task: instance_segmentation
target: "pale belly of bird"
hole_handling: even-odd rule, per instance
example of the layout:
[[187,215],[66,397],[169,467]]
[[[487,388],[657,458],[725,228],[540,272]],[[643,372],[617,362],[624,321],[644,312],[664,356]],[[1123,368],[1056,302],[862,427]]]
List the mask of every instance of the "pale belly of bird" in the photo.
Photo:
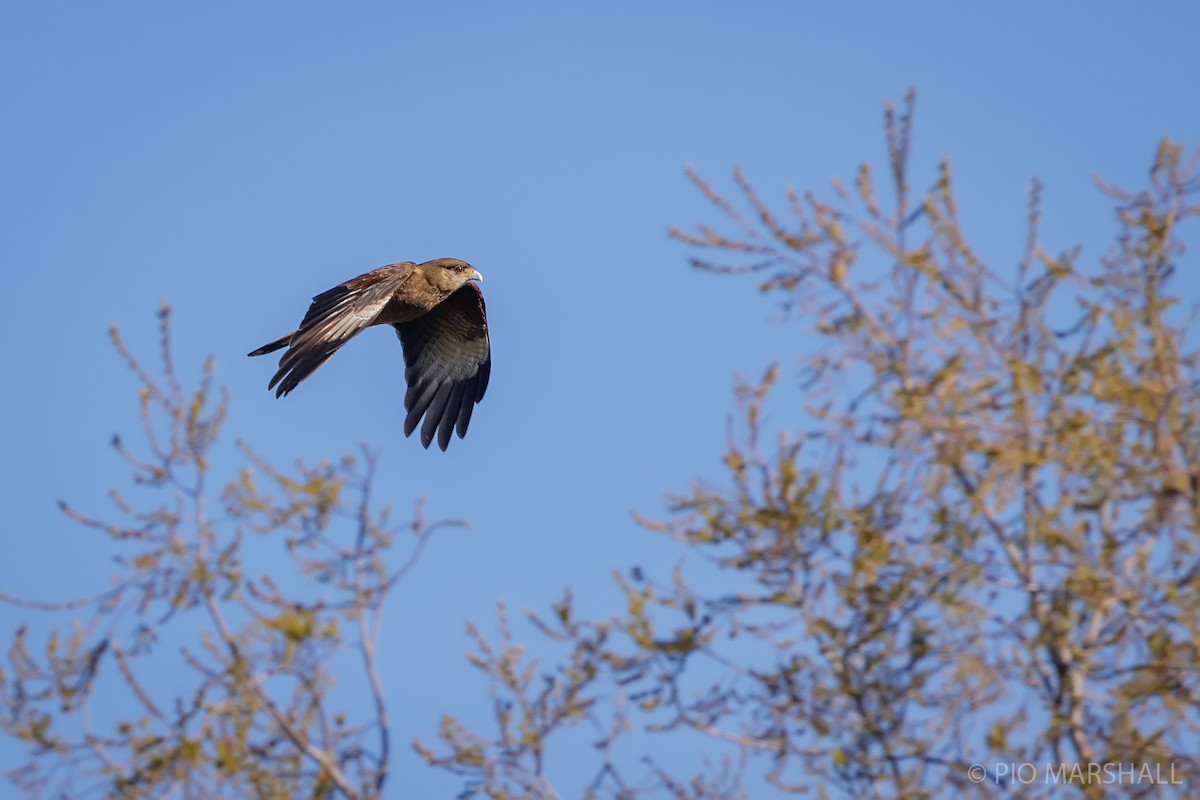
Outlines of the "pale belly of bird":
[[376,320],[375,325],[405,323],[421,317],[436,304],[437,300],[432,300],[427,307],[424,302],[426,298],[419,297],[417,298],[407,297],[403,301],[395,297],[385,305]]

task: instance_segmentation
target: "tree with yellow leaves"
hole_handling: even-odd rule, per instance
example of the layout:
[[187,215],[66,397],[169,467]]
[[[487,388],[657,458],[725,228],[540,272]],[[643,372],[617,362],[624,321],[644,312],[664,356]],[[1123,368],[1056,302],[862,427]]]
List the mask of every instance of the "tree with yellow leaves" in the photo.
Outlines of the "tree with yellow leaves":
[[[1198,298],[1171,292],[1178,283],[1197,287],[1196,268],[1182,263],[1181,227],[1200,213],[1195,165],[1170,141],[1159,145],[1147,188],[1131,192],[1103,185],[1120,225],[1116,241],[1099,259],[1085,260],[1081,247],[1053,253],[1039,239],[1041,186],[1032,184],[1024,256],[1014,269],[997,268],[973,249],[959,221],[949,160],[928,192],[915,193],[909,182],[912,96],[886,114],[888,202],[873,169],[861,165],[851,189],[835,183],[831,199],[788,191],[786,215],[777,214],[739,170],[736,202],[691,170],[688,175],[728,224],[728,233],[707,225],[670,234],[697,252],[696,269],[757,277],[815,342],[796,370],[772,365],[759,382],[739,386],[721,485],[698,485],[672,499],[665,520],[641,520],[647,531],[671,537],[689,557],[672,575],[655,579],[638,566],[615,576],[627,607],[605,618],[578,618],[570,594],[534,623],[567,652],[561,663],[537,664],[514,642],[503,617],[499,642],[478,634],[474,662],[495,684],[498,728],[479,733],[447,717],[435,746],[417,744],[429,762],[464,776],[468,792],[490,797],[557,797],[550,745],[567,726],[591,724],[599,740],[588,797],[759,797],[754,790],[835,797],[1021,797],[1183,796],[1200,781],[1200,358],[1188,330]],[[680,751],[697,753],[690,771],[667,768],[655,752],[678,764]]]

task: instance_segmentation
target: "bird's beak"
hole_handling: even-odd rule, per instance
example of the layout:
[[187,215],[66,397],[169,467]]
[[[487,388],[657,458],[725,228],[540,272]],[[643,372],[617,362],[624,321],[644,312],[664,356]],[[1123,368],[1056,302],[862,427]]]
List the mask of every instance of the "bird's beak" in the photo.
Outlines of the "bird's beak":
[[476,269],[471,269],[473,270],[469,273],[468,280],[473,280],[481,282],[483,278],[482,274]]

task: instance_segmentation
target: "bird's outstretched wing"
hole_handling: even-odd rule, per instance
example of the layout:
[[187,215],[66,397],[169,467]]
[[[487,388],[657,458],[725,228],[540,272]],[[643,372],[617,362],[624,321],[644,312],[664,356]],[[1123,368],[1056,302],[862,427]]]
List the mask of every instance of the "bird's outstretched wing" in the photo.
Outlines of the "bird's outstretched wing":
[[422,445],[428,448],[436,430],[440,449],[445,450],[455,429],[461,439],[466,433],[474,406],[484,396],[490,376],[491,357],[485,306],[481,291],[474,283],[467,283],[426,314],[412,321],[395,324],[404,352],[407,388],[404,405],[407,413],[404,428],[406,437],[411,434],[424,415],[421,437]]
[[280,360],[278,369],[267,388],[277,388],[276,396],[285,396],[327,360],[343,345],[363,329],[373,324],[398,289],[413,273],[415,266],[411,261],[382,267],[349,280],[315,296],[298,329],[249,354],[260,355],[288,346],[288,350]]

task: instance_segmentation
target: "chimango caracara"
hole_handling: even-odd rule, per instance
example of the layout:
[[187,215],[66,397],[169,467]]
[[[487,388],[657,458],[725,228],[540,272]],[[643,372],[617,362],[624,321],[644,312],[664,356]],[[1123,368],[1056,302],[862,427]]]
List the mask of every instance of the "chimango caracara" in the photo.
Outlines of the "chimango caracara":
[[298,328],[248,354],[255,357],[288,347],[268,388],[276,388],[276,397],[286,395],[360,331],[370,326],[386,324],[394,327],[401,341],[406,367],[405,436],[410,435],[422,418],[421,441],[427,449],[436,431],[440,448],[446,450],[453,430],[464,437],[475,405],[483,398],[490,377],[491,357],[485,307],[481,291],[472,281],[482,281],[482,275],[463,260],[441,258],[418,264],[407,262],[390,264],[353,278],[315,297]]

